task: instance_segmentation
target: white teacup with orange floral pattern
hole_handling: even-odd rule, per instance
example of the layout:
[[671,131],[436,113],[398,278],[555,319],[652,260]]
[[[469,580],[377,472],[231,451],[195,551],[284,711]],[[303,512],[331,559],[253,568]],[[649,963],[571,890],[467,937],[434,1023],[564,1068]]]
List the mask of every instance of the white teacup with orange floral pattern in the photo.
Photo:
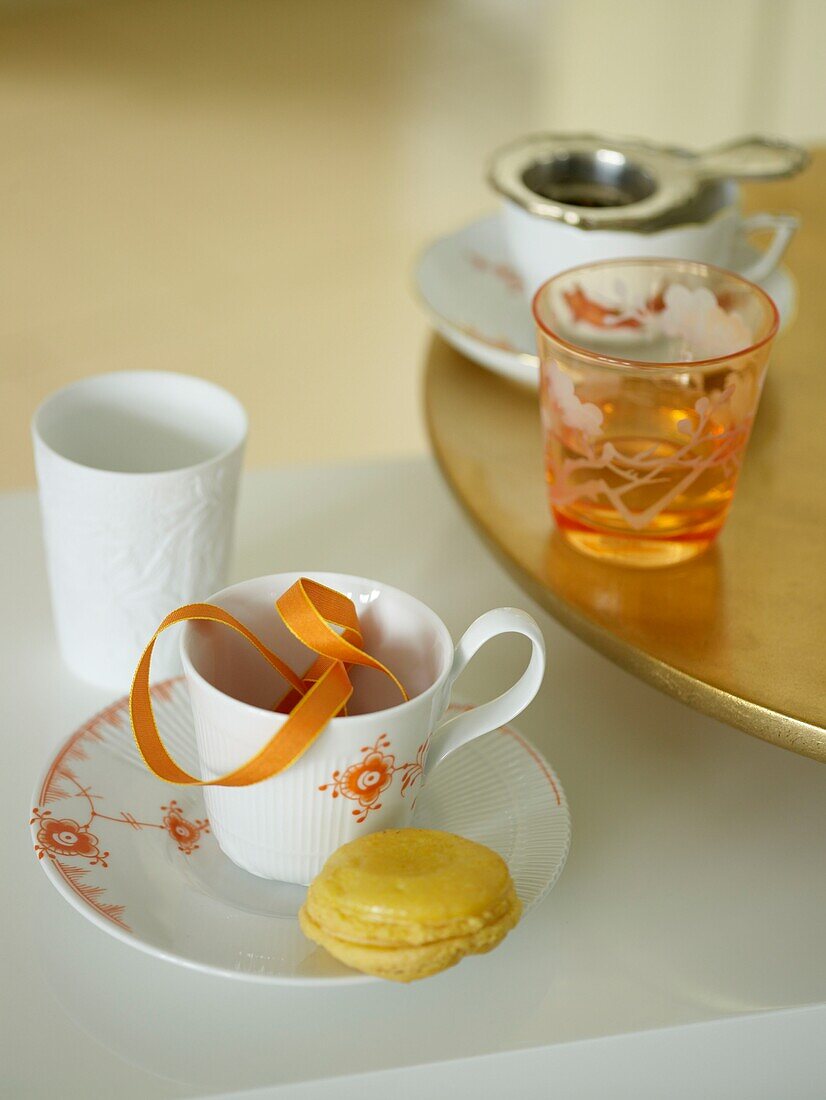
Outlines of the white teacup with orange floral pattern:
[[[262,877],[304,884],[310,883],[334,849],[366,832],[409,825],[416,793],[428,771],[468,741],[512,721],[532,701],[542,682],[545,665],[544,641],[537,623],[523,611],[507,607],[486,612],[471,625],[455,648],[445,625],[431,609],[410,595],[377,581],[334,573],[272,574],[229,587],[208,599],[229,611],[299,673],[316,657],[291,634],[275,610],[275,600],[303,575],[347,595],[356,605],[366,649],[395,674],[407,690],[408,702],[400,701],[398,690],[386,675],[360,666],[349,671],[355,689],[345,716],[333,719],[309,749],[287,771],[249,787],[204,787],[211,828],[223,852],[240,867]],[[289,686],[239,635],[208,622],[189,622],[181,638],[181,652],[193,710],[201,772],[206,780],[229,773],[259,752],[287,718],[271,709]],[[524,634],[533,644],[529,664],[519,680],[496,700],[446,719],[452,686],[476,651],[488,640],[502,633]]]

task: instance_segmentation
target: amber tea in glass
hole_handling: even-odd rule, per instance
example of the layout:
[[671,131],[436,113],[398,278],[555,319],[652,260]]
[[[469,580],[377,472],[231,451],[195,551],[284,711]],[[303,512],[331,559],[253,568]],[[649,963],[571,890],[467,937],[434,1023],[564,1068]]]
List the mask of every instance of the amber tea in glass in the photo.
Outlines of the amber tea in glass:
[[706,549],[725,523],[759,400],[770,349],[779,322],[776,307],[762,289],[735,274],[700,263],[663,260],[620,260],[586,265],[557,275],[542,286],[533,300],[541,363],[541,405],[550,506],[560,531],[573,546],[590,555],[632,565],[667,565],[690,558]]

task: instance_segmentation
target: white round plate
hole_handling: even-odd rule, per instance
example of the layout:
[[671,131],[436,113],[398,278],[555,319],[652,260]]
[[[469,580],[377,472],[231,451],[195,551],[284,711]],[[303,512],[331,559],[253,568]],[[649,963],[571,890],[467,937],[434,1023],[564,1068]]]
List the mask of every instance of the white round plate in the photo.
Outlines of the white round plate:
[[[61,746],[34,792],[31,830],[37,855],[51,883],[82,915],[116,938],[156,956],[200,970],[248,980],[313,985],[375,981],[346,967],[302,936],[296,915],[307,891],[302,887],[260,879],[239,869],[226,858],[211,835],[200,789],[171,787],[155,778],[141,762],[131,732],[127,699],[120,700],[86,723]],[[492,847],[505,858],[526,911],[545,897],[562,871],[570,845],[571,825],[566,799],[559,781],[540,753],[512,728],[503,728],[467,744],[436,768],[415,804],[414,825],[458,833]],[[197,774],[191,713],[185,682],[180,677],[152,687],[154,711],[181,766]]]
[[[538,384],[538,360],[529,298],[519,272],[511,265],[501,217],[493,213],[435,241],[420,255],[415,271],[415,280],[419,296],[435,328],[451,345],[474,361],[510,379],[536,388]],[[796,305],[796,286],[787,268],[780,267],[760,284],[775,301],[781,316],[781,329],[789,322]],[[735,268],[744,268],[758,257],[757,249],[742,243],[735,258]]]

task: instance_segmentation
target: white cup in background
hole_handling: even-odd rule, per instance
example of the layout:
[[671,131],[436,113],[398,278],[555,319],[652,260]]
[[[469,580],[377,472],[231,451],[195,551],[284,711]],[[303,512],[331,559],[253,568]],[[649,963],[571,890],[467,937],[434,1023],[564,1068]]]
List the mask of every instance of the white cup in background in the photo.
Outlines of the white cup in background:
[[[585,229],[533,213],[511,200],[502,198],[502,216],[511,261],[523,277],[527,294],[531,297],[542,283],[564,270],[595,261],[638,256],[695,260],[734,270],[751,281],[762,281],[778,266],[800,222],[791,214],[763,212],[745,216],[740,211],[738,186],[733,181],[719,181],[704,187],[698,199],[679,214],[679,221],[651,231]],[[745,265],[738,261],[738,247],[752,232],[771,231],[773,235],[765,251]]]
[[[312,573],[307,576],[348,596],[355,603],[366,649],[397,676],[411,698],[402,703],[397,687],[383,673],[360,667],[349,670],[354,689],[347,716],[334,718],[300,758],[285,771],[265,781],[245,787],[209,786],[203,788],[211,829],[224,853],[241,868],[263,877],[305,884],[314,878],[331,852],[363,833],[410,825],[415,794],[430,769],[466,742],[510,722],[530,704],[542,682],[545,665],[544,643],[538,624],[525,612],[507,607],[486,612],[470,626],[455,649],[446,626],[430,608],[412,596],[377,581],[340,574]],[[183,664],[191,698],[202,778],[215,778],[239,768],[266,745],[288,717],[271,709],[289,686],[238,633],[210,622],[189,622],[181,638]],[[275,602],[302,574],[270,575],[231,586],[208,599],[231,613],[299,673],[311,664],[315,655],[291,634],[275,610]],[[529,664],[520,679],[497,699],[459,715],[445,718],[453,684],[481,644],[504,632],[522,634],[533,643]],[[469,774],[467,798],[474,797]]]
[[[82,679],[116,690],[127,690],[142,650],[164,616],[178,605],[202,599],[226,581],[238,484],[247,430],[247,417],[241,404],[228,392],[205,380],[184,374],[130,370],[82,379],[54,393],[37,409],[32,426],[45,543],[55,621],[61,652],[68,666]],[[176,638],[160,638],[153,661],[153,673],[160,679],[180,670]]]

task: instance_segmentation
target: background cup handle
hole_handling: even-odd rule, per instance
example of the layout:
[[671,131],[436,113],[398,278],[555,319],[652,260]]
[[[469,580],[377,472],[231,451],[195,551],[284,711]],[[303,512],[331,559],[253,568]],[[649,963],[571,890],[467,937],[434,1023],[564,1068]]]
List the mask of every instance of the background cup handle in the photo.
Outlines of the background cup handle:
[[448,679],[449,691],[478,649],[491,638],[504,633],[517,633],[526,636],[532,642],[532,652],[527,668],[517,682],[496,699],[448,719],[436,728],[424,770],[426,775],[448,755],[472,739],[509,723],[526,708],[536,695],[543,680],[545,668],[545,649],[543,636],[536,621],[525,612],[514,608],[500,608],[487,612],[474,621],[462,637],[456,648],[453,662]]
[[744,217],[739,226],[739,233],[742,238],[753,232],[763,230],[773,230],[774,235],[768,247],[757,260],[740,271],[745,278],[757,282],[767,277],[778,265],[799,225],[799,218],[790,214],[776,214],[765,212]]

